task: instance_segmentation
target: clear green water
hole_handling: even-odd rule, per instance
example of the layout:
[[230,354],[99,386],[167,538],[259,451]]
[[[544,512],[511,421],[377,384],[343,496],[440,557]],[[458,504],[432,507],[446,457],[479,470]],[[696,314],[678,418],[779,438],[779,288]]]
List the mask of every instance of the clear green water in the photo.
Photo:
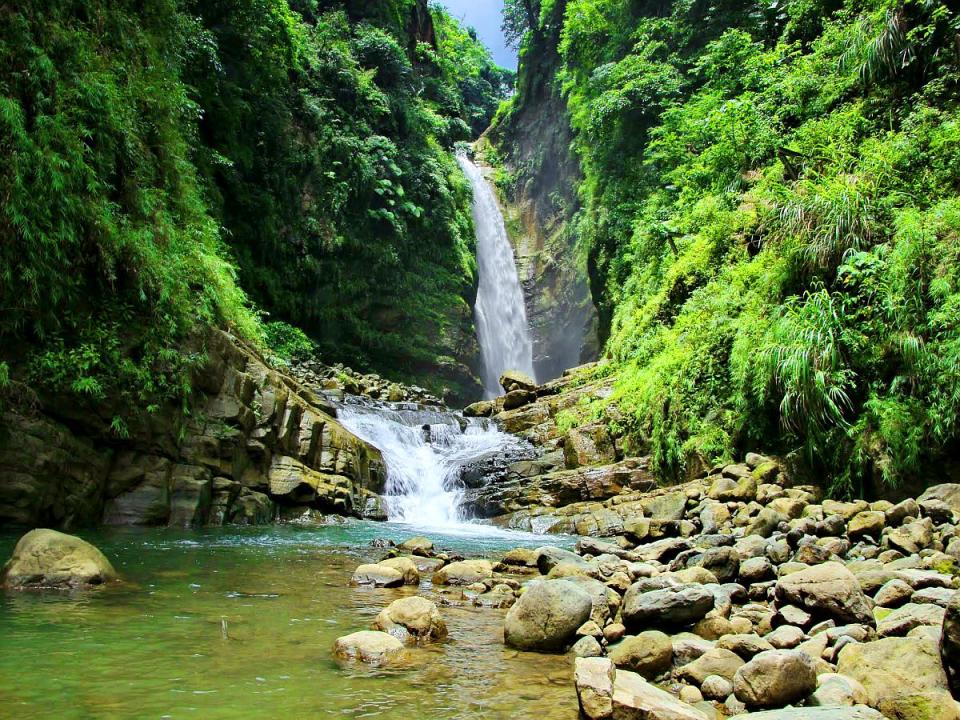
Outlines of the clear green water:
[[[284,527],[190,531],[132,530],[78,533],[104,550],[127,581],[119,586],[71,595],[0,592],[0,717],[19,718],[361,718],[444,719],[463,718],[573,720],[577,715],[570,657],[517,653],[502,646],[502,611],[465,606],[440,608],[450,629],[450,641],[413,652],[410,666],[389,671],[339,667],[329,653],[336,637],[368,627],[372,618],[392,600],[415,591],[430,596],[429,580],[418,589],[380,590],[349,588],[348,580],[357,563],[381,558],[382,552],[368,545],[376,537],[400,540],[417,532],[406,526],[351,522],[346,525],[316,529]],[[451,536],[428,532],[438,546],[471,555],[491,554],[511,547],[542,544],[544,540],[523,535]],[[0,558],[7,559],[18,535],[1,534]],[[227,623],[227,638],[222,637],[221,618]]]

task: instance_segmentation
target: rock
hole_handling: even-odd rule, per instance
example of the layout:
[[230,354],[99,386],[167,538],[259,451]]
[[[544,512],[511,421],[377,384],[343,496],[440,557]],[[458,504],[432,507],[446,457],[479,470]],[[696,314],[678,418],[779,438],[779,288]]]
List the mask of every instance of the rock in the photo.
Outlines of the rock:
[[703,696],[708,699],[722,702],[734,692],[733,683],[727,678],[717,675],[710,675],[704,679],[700,689]]
[[829,562],[779,578],[775,592],[777,603],[789,603],[805,608],[816,615],[829,617],[840,622],[858,622],[872,625],[874,621],[870,605],[855,576],[844,566],[835,562]]
[[883,585],[877,592],[874,598],[876,605],[883,607],[894,608],[901,606],[910,600],[914,592],[913,587],[903,580],[898,578],[894,578]]
[[840,652],[837,665],[837,673],[853,678],[862,684],[870,699],[870,705],[884,713],[902,720],[925,720],[923,715],[908,712],[904,714],[911,703],[918,709],[926,707],[931,699],[939,698],[943,702],[949,697],[947,677],[942,665],[939,651],[935,643],[926,639],[910,638],[886,638],[872,642],[847,644]]
[[596,657],[597,658],[578,658],[575,662],[575,685],[582,716],[588,720],[609,720],[613,713],[613,692],[614,680],[616,671],[613,664],[609,659]]
[[693,556],[687,560],[687,567],[699,567],[710,571],[720,583],[732,582],[736,580],[739,574],[741,558],[738,552],[730,547],[715,547]]
[[578,628],[590,618],[593,603],[589,594],[571,581],[562,579],[532,582],[507,614],[504,625],[504,636],[506,644],[517,649],[540,651],[561,651],[574,640]]
[[546,575],[556,566],[563,563],[585,567],[589,567],[589,563],[585,559],[573,552],[566,550],[550,546],[544,546],[534,551],[536,554],[536,566],[541,574]]
[[717,648],[712,648],[692,662],[679,668],[676,673],[678,678],[700,687],[707,676],[718,675],[732,682],[737,672],[744,664],[744,660],[731,651]]
[[775,649],[769,642],[755,634],[728,634],[719,638],[716,647],[729,650],[735,653],[742,658],[749,659],[761,653]]
[[381,587],[398,587],[404,585],[404,574],[398,569],[381,564],[365,564],[358,567],[354,572],[351,579],[351,585]]
[[503,409],[508,411],[519,408],[534,402],[537,398],[536,392],[522,389],[516,389],[507,393],[503,398]]
[[376,666],[385,665],[402,657],[404,646],[402,642],[388,633],[379,631],[361,631],[336,639],[333,649],[334,656],[342,660],[359,661]]
[[583,636],[571,648],[571,652],[576,656],[581,658],[592,657],[599,657],[603,656],[603,649],[598,640],[591,636]]
[[636,673],[617,670],[614,681],[613,703],[613,719],[618,720],[707,720],[703,712],[683,702],[666,692],[649,683]]
[[801,628],[790,625],[783,625],[767,634],[764,638],[776,649],[793,649],[802,643],[806,635]]
[[373,623],[373,628],[390,634],[403,642],[425,642],[444,639],[447,635],[447,628],[435,603],[419,596],[412,596],[393,601],[390,605],[378,614]]
[[463,413],[464,417],[489,417],[493,414],[495,406],[495,402],[488,400],[483,400],[471,404],[464,408]]
[[793,704],[809,696],[817,688],[817,674],[814,662],[807,654],[793,650],[770,650],[759,654],[737,671],[733,682],[735,696],[749,707],[766,708]]
[[775,571],[773,565],[769,559],[765,557],[754,557],[743,561],[740,565],[739,572],[739,578],[742,583],[747,584],[751,584],[774,579],[775,575]]
[[809,704],[813,706],[846,706],[865,705],[869,703],[869,697],[864,687],[855,679],[837,673],[825,673],[817,676],[817,690],[809,697]]
[[747,527],[745,531],[745,536],[755,535],[766,538],[769,538],[777,529],[781,522],[785,522],[786,518],[770,508],[763,508],[751,522]]
[[679,697],[680,701],[688,704],[693,705],[703,702],[704,697],[700,690],[689,685],[685,685],[680,688]]
[[891,507],[885,512],[887,524],[892,527],[900,526],[906,520],[910,518],[919,518],[919,506],[915,499],[907,499]]
[[417,536],[406,540],[399,546],[401,550],[414,555],[426,557],[430,556],[434,548],[433,542],[428,538],[421,536]]
[[390,558],[380,561],[378,565],[394,569],[401,573],[403,577],[403,583],[406,585],[419,585],[420,581],[420,575],[417,565],[411,557],[400,557]]
[[924,518],[903,525],[890,531],[886,537],[888,544],[892,548],[908,554],[915,554],[930,546],[933,540],[933,524],[929,518]]
[[946,611],[941,636],[941,653],[943,665],[948,675],[950,686],[955,696],[960,696],[960,592],[956,592]]
[[877,511],[863,511],[854,516],[848,524],[847,533],[850,538],[855,540],[868,536],[878,541],[886,523],[886,517],[885,513]]
[[644,593],[640,583],[635,583],[626,592],[623,599],[622,611],[624,624],[628,627],[640,628],[660,625],[677,626],[691,625],[702,619],[714,606],[714,596],[710,590],[700,585],[683,585]]
[[105,584],[118,578],[117,573],[107,558],[93,545],[77,537],[48,529],[34,529],[22,536],[15,546],[11,557],[0,571],[0,587],[12,589],[34,589],[47,588],[60,589],[79,588]]
[[565,465],[568,469],[610,464],[616,461],[616,450],[605,423],[594,423],[578,428],[570,429],[564,439],[563,450]]
[[507,370],[500,376],[499,381],[502,388],[508,393],[515,390],[535,391],[537,387],[536,383],[530,376],[515,370]]
[[466,561],[455,562],[445,566],[439,570],[433,575],[432,582],[437,585],[468,585],[491,578],[493,574],[492,564],[486,560],[464,560]]
[[861,705],[853,707],[809,707],[780,709],[735,716],[729,720],[888,720],[879,712],[866,706]]
[[678,522],[682,520],[685,514],[687,499],[684,492],[669,492],[643,498],[641,502],[645,515],[653,520]]
[[926,501],[931,500],[938,500],[943,502],[955,513],[960,514],[960,484],[951,484],[933,486],[925,490],[917,499],[918,504],[922,504]]
[[673,647],[671,639],[664,633],[657,631],[647,631],[635,636],[627,636],[620,642],[608,648],[608,655],[615,665],[637,673],[649,680],[654,679],[670,669],[673,659]]
[[916,627],[925,626],[934,626],[938,628],[943,625],[945,616],[945,609],[937,605],[908,603],[882,618],[877,625],[877,632],[880,637],[899,636],[904,636]]

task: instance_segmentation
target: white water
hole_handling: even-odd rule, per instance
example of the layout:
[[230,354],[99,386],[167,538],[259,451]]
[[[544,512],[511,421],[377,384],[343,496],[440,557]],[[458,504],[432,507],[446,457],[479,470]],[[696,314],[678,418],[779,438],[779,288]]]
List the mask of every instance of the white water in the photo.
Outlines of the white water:
[[375,405],[356,402],[343,405],[338,409],[338,419],[348,430],[381,450],[387,469],[387,482],[385,496],[390,521],[410,523],[423,527],[451,527],[464,521],[458,510],[463,491],[459,484],[461,468],[491,452],[520,445],[517,439],[500,431],[492,422],[470,419],[464,430],[460,430],[462,419],[452,413],[419,408],[415,405],[384,403]]
[[476,232],[479,287],[475,309],[475,322],[483,359],[483,373],[484,389],[488,399],[502,394],[498,378],[506,370],[518,370],[535,379],[533,360],[532,344],[523,295],[519,281],[513,251],[500,209],[492,190],[479,168],[464,155],[459,155],[457,159],[473,187],[473,216]]

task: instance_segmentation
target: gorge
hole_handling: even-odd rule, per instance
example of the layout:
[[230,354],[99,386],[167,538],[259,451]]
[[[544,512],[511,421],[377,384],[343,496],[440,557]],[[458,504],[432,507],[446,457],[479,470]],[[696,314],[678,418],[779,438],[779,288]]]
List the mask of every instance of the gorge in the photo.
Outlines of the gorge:
[[506,0],[496,20],[519,57],[517,72],[499,67],[475,31],[429,0],[53,0],[0,7],[0,563],[0,715],[27,718],[335,717],[637,720],[960,720],[960,14],[937,0]]

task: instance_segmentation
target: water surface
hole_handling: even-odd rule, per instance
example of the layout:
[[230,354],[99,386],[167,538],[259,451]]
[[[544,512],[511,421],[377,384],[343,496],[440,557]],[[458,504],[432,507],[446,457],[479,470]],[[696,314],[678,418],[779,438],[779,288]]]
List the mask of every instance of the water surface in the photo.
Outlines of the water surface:
[[[570,657],[518,653],[502,646],[502,611],[465,606],[440,608],[450,629],[450,641],[413,652],[411,666],[390,671],[340,667],[331,659],[330,647],[337,636],[367,628],[372,618],[392,600],[415,591],[430,595],[429,579],[419,589],[375,590],[348,587],[349,577],[357,564],[383,555],[368,544],[377,537],[401,540],[417,532],[407,526],[350,521],[341,526],[307,529],[284,526],[196,530],[108,530],[78,533],[99,545],[127,580],[122,586],[73,594],[0,593],[0,717],[25,718],[371,718],[414,720],[537,718],[541,720],[574,720],[577,715]],[[470,555],[491,554],[520,545],[542,545],[542,538],[481,528],[428,533],[439,546]],[[8,557],[18,535],[0,534],[0,558]]]

